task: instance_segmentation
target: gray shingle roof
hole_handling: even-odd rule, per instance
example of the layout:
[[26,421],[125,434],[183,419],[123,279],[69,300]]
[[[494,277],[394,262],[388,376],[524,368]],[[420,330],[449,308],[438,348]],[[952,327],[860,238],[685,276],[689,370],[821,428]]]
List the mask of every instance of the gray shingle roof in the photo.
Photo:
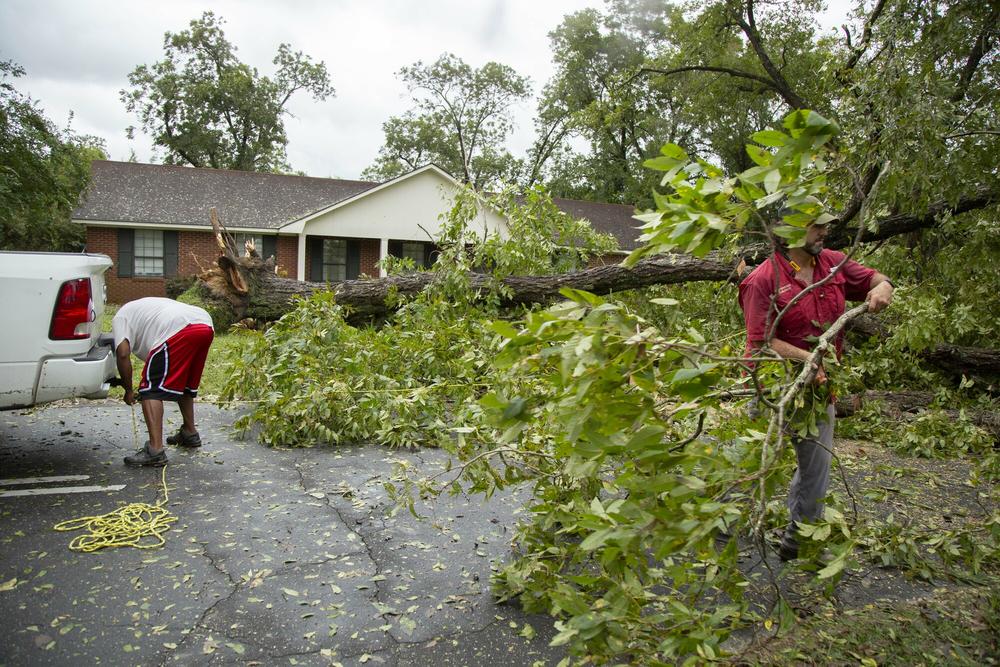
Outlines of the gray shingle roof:
[[[86,200],[74,211],[73,219],[83,221],[205,226],[209,224],[209,209],[215,206],[224,225],[231,228],[275,229],[377,186],[374,182],[295,176],[228,170],[221,170],[97,160],[92,163],[92,177]],[[624,251],[636,248],[638,233],[631,206],[555,198],[553,203],[572,217],[588,219],[597,230],[613,234]]]
[[582,218],[588,220],[595,230],[613,235],[617,239],[620,249],[629,251],[638,247],[638,239],[640,232],[637,228],[641,223],[632,217],[635,211],[635,207],[628,205],[614,204],[557,198],[553,198],[553,203],[561,210],[574,218]]
[[189,167],[106,161],[93,161],[92,177],[86,200],[74,211],[73,218],[82,221],[127,222],[178,225],[209,225],[209,208],[216,207],[221,220],[228,227],[274,229],[376,186],[378,183],[227,170],[199,169]]

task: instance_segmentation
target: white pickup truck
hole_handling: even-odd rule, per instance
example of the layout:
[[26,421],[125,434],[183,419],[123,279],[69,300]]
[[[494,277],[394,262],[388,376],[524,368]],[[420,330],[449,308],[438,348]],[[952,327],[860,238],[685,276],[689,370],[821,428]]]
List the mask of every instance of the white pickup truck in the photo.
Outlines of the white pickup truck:
[[110,386],[109,381],[117,375],[111,335],[100,332],[106,297],[104,274],[113,263],[107,256],[91,254],[17,252],[0,252],[0,410],[25,407],[71,397],[102,398],[107,396]]

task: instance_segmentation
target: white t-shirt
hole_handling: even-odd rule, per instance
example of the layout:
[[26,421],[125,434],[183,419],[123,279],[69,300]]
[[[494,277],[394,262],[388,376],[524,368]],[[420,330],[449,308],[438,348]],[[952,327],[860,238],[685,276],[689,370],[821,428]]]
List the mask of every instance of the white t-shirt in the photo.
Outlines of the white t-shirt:
[[201,308],[166,298],[154,297],[146,297],[126,303],[117,312],[112,321],[112,326],[115,348],[124,340],[129,340],[132,353],[144,360],[148,358],[150,352],[189,324],[203,324],[214,326],[209,314]]

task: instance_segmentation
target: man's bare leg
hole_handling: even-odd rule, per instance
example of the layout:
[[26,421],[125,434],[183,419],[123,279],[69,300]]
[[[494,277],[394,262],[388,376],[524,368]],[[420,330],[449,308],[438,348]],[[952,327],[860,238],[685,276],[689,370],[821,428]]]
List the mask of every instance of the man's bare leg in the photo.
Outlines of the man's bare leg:
[[194,415],[194,397],[185,393],[178,401],[178,404],[182,415],[183,421],[182,429],[186,433],[190,435],[197,433]]
[[157,454],[163,450],[163,404],[162,400],[151,399],[141,400],[143,414],[149,435],[149,445],[148,449],[151,454]]

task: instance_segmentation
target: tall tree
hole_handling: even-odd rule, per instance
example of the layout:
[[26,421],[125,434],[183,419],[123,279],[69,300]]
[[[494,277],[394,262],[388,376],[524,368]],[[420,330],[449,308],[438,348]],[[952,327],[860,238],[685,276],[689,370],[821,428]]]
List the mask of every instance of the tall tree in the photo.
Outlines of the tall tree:
[[512,106],[530,94],[530,80],[507,66],[492,61],[475,70],[455,55],[445,53],[429,66],[420,61],[399,71],[398,75],[407,84],[415,105],[401,116],[394,116],[383,124],[385,143],[375,161],[364,173],[365,177],[379,179],[392,178],[429,162],[435,163],[478,189],[513,182],[519,178],[523,165],[504,146],[513,128]]
[[60,130],[43,113],[36,102],[18,91],[10,80],[24,75],[24,69],[10,61],[0,61],[0,250],[42,250],[46,251],[79,250],[83,243],[83,227],[70,224],[69,217],[88,181],[90,160],[105,157],[102,141],[94,137],[77,135],[68,128]]
[[[293,50],[288,44],[281,44],[273,62],[278,67],[272,78],[237,60],[235,46],[226,39],[222,29],[223,20],[206,11],[200,19],[191,21],[189,29],[176,33],[166,32],[164,39],[164,59],[152,65],[139,65],[129,74],[130,90],[119,91],[128,111],[138,114],[141,129],[152,136],[154,145],[165,150],[164,161],[169,164],[187,164],[198,167],[224,168],[251,171],[288,171],[284,118],[289,100],[297,91],[307,91],[317,100],[324,100],[334,94],[325,64]],[[127,129],[131,137],[135,127]]]
[[[671,88],[635,87],[629,82],[652,54],[656,41],[631,24],[627,13],[588,9],[567,16],[550,35],[556,73],[544,90],[539,104],[537,129],[538,137],[531,153],[537,167],[531,170],[561,196],[634,204],[649,200],[653,177],[641,165],[642,159],[655,155],[663,141],[687,142],[692,130],[684,121],[684,98]],[[671,6],[661,2],[654,10],[660,17],[669,16]],[[567,147],[580,144],[580,139],[589,147],[582,152]]]

